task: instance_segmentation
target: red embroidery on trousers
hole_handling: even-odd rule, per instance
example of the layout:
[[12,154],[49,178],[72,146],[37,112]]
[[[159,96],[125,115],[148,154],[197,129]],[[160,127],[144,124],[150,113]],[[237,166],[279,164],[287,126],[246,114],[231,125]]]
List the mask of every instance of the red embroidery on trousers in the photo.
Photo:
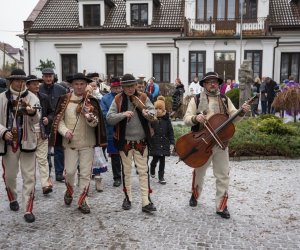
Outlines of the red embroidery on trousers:
[[84,188],[83,192],[82,192],[78,201],[78,205],[81,206],[84,201],[85,201],[88,191],[89,188]]
[[195,170],[193,170],[192,183],[192,193],[195,199],[198,199],[199,195],[199,193],[197,189],[198,185],[195,187],[195,184],[196,174]]
[[2,166],[3,172],[2,177],[4,181],[6,188],[7,194],[9,201],[10,202],[15,201],[15,198],[12,192],[7,185],[5,177],[5,169],[6,171],[3,159],[2,160]]
[[26,208],[26,212],[28,212],[32,213],[33,208],[34,194],[34,190],[30,193],[29,198],[29,200],[28,200]]
[[219,206],[219,210],[222,211],[227,207],[228,195],[226,191],[221,201]]

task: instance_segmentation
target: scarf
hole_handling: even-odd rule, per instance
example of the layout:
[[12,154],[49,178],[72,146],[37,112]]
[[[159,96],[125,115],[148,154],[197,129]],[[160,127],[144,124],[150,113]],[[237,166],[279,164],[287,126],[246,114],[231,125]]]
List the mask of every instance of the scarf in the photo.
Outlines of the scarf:
[[226,113],[225,109],[225,105],[221,98],[220,94],[220,90],[218,89],[216,93],[213,93],[209,92],[204,88],[200,95],[200,100],[199,104],[198,111],[205,113],[207,113],[208,109],[209,99],[209,97],[216,97],[218,98],[218,102],[215,102],[212,107],[211,107],[214,114],[219,113]]

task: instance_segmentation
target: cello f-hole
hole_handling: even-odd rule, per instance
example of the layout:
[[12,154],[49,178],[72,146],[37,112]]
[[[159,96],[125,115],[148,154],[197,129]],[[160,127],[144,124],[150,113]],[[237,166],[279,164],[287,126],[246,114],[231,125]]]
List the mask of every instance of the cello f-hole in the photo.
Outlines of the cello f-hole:
[[203,138],[201,139],[205,142],[204,143],[208,145],[208,142]]

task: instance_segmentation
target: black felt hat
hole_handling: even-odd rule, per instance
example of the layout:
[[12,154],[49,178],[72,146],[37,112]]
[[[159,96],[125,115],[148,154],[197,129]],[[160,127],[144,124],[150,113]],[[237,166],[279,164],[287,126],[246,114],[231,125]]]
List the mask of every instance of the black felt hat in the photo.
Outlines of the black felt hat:
[[36,77],[38,76],[33,75],[29,75],[27,78],[26,84],[30,84],[30,82],[35,81],[37,81],[41,83],[42,81],[43,83],[43,79],[39,78]]
[[129,86],[133,85],[137,83],[137,79],[135,79],[135,77],[131,74],[125,74],[122,78],[120,82],[121,84],[121,86]]
[[92,82],[92,80],[88,78],[82,73],[77,73],[73,75],[67,80],[70,84],[71,83],[75,80],[83,80],[87,82],[88,83]]
[[28,79],[25,72],[21,69],[14,69],[11,73],[11,75],[5,79],[10,80],[19,79],[26,80]]

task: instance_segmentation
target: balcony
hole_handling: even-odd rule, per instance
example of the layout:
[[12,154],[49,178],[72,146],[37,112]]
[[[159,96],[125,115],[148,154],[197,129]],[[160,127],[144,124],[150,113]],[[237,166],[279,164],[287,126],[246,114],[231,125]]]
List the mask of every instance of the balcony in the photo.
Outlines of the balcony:
[[267,33],[267,18],[247,19],[243,19],[242,25],[240,19],[215,19],[211,18],[210,20],[186,19],[185,30],[185,35],[189,37],[205,37],[209,36],[209,37],[213,36],[222,37],[227,36],[225,37],[236,36],[234,37],[240,36],[241,32],[241,26],[242,26],[242,35],[247,37],[248,36],[265,36]]

